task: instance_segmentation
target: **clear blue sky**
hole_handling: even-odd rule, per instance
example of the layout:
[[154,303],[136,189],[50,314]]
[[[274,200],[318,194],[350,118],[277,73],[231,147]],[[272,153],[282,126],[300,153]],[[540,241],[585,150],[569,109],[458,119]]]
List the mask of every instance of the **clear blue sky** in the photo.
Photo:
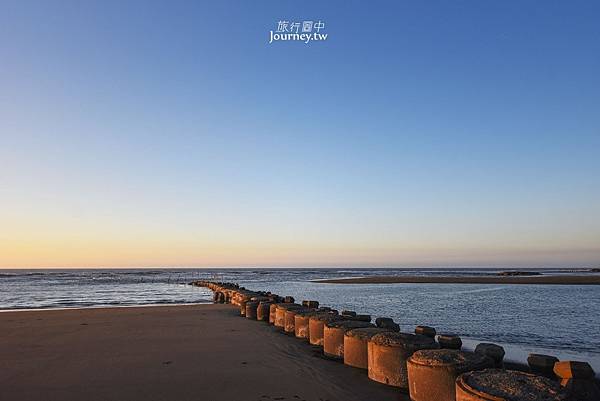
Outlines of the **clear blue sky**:
[[[452,2],[362,1],[6,1],[0,2],[0,256],[0,266],[333,265],[587,265],[600,263],[600,5],[598,1],[456,1]],[[325,42],[267,42],[279,20],[323,20],[328,38]]]

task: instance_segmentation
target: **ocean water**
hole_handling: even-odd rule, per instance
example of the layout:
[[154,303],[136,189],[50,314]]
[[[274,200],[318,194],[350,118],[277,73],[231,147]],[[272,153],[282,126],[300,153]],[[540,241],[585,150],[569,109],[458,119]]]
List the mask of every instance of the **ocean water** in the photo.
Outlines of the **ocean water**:
[[[0,270],[0,310],[194,303],[210,303],[213,296],[209,290],[188,285],[192,280],[205,279],[236,282],[252,290],[267,290],[283,295],[293,295],[297,300],[310,299],[338,309],[347,309],[378,316],[391,317],[400,324],[403,331],[411,331],[419,324],[434,326],[440,332],[458,333],[469,347],[480,341],[495,342],[505,346],[509,359],[524,361],[528,352],[549,353],[564,359],[589,361],[598,373],[600,372],[600,286],[547,285],[447,284],[331,284],[311,282],[318,279],[380,275],[494,275],[498,270],[480,269],[168,269],[113,269],[108,270]],[[574,274],[567,270],[537,270],[545,274]]]

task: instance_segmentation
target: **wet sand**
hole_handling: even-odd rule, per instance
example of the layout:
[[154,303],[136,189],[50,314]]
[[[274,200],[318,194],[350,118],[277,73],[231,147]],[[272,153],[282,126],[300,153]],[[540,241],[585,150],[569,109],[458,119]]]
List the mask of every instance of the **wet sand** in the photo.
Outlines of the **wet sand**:
[[0,399],[16,401],[27,400],[120,400],[167,400],[280,401],[389,400],[409,400],[397,390],[369,380],[365,372],[321,357],[315,348],[295,338],[276,332],[272,326],[238,317],[236,308],[230,305],[177,306],[12,312],[0,313]]
[[529,284],[552,285],[600,285],[600,275],[590,274],[591,275],[530,276],[480,276],[476,277],[454,276],[440,276],[436,277],[412,276],[386,276],[366,277],[339,279],[317,280],[312,282],[319,283],[352,284],[377,284],[400,283],[427,283],[450,284]]

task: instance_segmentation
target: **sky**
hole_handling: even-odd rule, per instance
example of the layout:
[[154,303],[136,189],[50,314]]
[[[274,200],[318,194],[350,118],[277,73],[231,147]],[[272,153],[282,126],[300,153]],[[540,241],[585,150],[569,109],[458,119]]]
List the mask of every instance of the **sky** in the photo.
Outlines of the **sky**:
[[[0,267],[361,266],[600,266],[600,3],[596,1],[292,1],[288,0],[232,1],[24,1],[0,1]],[[268,41],[280,21],[306,21],[323,21],[327,39],[319,42]]]

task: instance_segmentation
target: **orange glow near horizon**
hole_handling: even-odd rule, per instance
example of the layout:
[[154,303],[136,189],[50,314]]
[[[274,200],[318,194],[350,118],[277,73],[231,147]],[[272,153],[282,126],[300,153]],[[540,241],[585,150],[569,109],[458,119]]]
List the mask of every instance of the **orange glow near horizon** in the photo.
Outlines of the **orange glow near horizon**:
[[347,247],[337,245],[327,246],[312,244],[297,245],[285,244],[229,244],[223,245],[177,241],[160,243],[156,241],[90,241],[84,238],[79,240],[71,238],[67,241],[62,240],[4,241],[0,246],[0,268],[41,268],[116,267],[259,267],[348,266],[387,266],[391,267],[422,266],[488,266],[503,265],[542,266],[546,265],[573,266],[585,265],[598,254],[598,250],[591,249],[569,250],[558,250],[542,249],[533,251],[529,249],[477,249],[423,248],[419,249]]
[[186,219],[170,214],[156,215],[151,219],[138,218],[135,214],[107,215],[102,219],[92,215],[79,217],[68,210],[47,210],[38,208],[35,212],[11,215],[3,220],[7,223],[0,228],[0,268],[89,267],[218,267],[387,266],[391,267],[428,266],[593,266],[600,258],[600,252],[593,238],[582,233],[563,231],[563,236],[554,235],[552,230],[532,236],[527,231],[517,232],[512,225],[498,226],[484,237],[473,234],[474,228],[465,225],[449,236],[442,223],[404,219],[395,224],[374,220],[365,225],[361,219],[345,219],[343,215],[313,220],[298,219],[296,215],[281,215],[278,221],[248,216],[245,220],[201,215]]

